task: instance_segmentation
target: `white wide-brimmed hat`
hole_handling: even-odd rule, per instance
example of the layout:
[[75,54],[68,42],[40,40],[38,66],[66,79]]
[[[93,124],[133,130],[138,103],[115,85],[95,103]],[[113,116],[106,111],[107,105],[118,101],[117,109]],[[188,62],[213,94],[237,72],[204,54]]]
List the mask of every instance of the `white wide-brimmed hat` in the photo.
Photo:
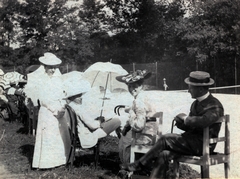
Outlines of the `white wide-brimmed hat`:
[[186,84],[188,84],[194,86],[210,86],[214,84],[214,81],[211,77],[210,79],[210,74],[206,72],[202,71],[194,71],[189,74],[189,77],[184,80]]
[[62,63],[62,60],[61,60],[55,55],[49,52],[44,53],[44,56],[40,57],[39,60],[40,62],[46,65],[53,66],[58,65]]
[[74,81],[76,82],[72,83],[72,85],[68,86],[66,90],[65,89],[66,95],[67,96],[63,99],[67,99],[74,96],[85,93],[89,91],[90,91],[91,87],[90,83],[88,81],[81,79],[83,80]]

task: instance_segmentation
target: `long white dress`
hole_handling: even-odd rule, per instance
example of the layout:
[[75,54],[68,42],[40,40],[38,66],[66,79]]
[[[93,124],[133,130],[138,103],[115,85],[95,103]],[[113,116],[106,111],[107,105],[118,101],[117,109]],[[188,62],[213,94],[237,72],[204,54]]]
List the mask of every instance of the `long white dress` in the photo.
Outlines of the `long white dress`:
[[39,98],[41,106],[39,112],[36,137],[34,152],[32,167],[35,168],[39,168],[43,169],[56,167],[65,164],[68,156],[64,146],[64,142],[66,142],[62,136],[68,137],[68,133],[63,131],[67,126],[64,119],[57,119],[54,115],[65,105],[61,102],[64,95],[63,91],[62,82],[60,76],[55,75],[50,78],[46,73],[40,77],[41,79],[42,87],[39,92]]

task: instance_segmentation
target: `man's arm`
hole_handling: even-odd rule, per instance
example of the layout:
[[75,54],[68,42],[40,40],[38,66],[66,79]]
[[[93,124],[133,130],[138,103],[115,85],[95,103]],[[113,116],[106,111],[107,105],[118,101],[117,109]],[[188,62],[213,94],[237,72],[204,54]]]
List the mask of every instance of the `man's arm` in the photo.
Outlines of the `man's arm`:
[[204,128],[211,125],[217,121],[223,114],[223,108],[219,107],[212,107],[205,111],[204,112],[201,116],[189,116],[184,120],[184,124],[187,126],[193,127]]
[[188,131],[191,127],[187,126],[184,124],[184,120],[186,119],[187,115],[183,113],[181,113],[177,115],[174,119],[176,123],[175,125],[178,126],[176,127],[184,131]]
[[87,108],[83,106],[78,104],[70,103],[69,105],[73,108],[76,114],[80,119],[77,120],[81,120],[86,126],[92,130],[96,129],[100,127],[100,121],[96,120],[95,119],[97,118],[92,115],[93,113]]

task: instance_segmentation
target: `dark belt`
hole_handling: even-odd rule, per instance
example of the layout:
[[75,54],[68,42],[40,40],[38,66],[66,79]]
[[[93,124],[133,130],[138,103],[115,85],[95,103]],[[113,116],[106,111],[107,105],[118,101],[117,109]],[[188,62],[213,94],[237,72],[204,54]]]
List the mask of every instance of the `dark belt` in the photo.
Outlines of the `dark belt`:
[[156,117],[146,117],[146,122],[156,122],[157,121]]

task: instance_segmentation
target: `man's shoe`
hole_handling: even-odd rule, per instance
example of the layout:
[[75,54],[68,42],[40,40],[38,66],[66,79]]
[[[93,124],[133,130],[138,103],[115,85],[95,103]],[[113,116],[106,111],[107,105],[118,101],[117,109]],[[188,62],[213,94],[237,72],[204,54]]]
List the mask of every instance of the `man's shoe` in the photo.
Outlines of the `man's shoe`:
[[142,168],[142,164],[138,161],[133,162],[135,163],[131,163],[127,165],[127,170],[132,172],[141,170]]

